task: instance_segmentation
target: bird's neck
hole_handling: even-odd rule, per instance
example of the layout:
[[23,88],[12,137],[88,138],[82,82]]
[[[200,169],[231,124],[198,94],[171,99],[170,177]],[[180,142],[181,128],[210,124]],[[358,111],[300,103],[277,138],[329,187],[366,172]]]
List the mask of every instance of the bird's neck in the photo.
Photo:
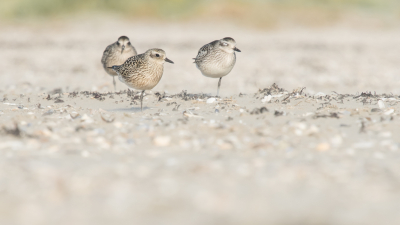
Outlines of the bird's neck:
[[161,64],[157,62],[154,60],[149,60],[149,65],[148,67],[151,73],[150,73],[154,79],[160,79],[163,73],[163,64]]

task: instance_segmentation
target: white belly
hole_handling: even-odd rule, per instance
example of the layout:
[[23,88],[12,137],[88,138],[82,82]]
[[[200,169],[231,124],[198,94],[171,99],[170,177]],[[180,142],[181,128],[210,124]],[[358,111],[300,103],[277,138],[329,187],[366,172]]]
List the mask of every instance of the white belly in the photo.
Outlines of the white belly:
[[206,67],[201,68],[197,65],[196,65],[199,70],[201,71],[204,76],[214,78],[219,78],[227,75],[233,69],[233,65],[229,67],[225,68],[222,68],[214,65],[210,65]]
[[213,59],[206,60],[198,64],[196,62],[196,67],[201,71],[204,76],[214,78],[219,78],[225,76],[230,73],[233,68],[235,64],[236,60],[235,54],[231,54],[226,57],[223,58],[223,60],[218,59],[216,60],[211,60]]

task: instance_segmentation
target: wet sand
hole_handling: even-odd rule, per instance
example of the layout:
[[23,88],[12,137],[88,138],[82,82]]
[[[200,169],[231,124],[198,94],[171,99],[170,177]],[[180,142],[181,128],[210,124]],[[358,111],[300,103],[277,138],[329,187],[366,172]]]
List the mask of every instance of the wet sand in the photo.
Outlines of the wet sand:
[[[113,26],[105,22],[100,24],[88,23],[32,28],[4,26],[0,35],[0,162],[0,224],[9,224],[271,224],[399,224],[400,218],[397,212],[400,204],[399,123],[399,63],[400,34],[398,30],[367,31],[338,28],[319,30],[285,30],[257,31],[225,25],[224,32],[212,26],[200,27],[208,32],[198,33],[198,26],[151,24],[151,28],[140,24],[119,23]],[[100,60],[103,49],[121,34],[128,35],[138,51],[142,52],[151,47],[162,47],[175,65],[166,64],[164,76],[155,90],[146,92],[144,112],[140,112],[139,92],[129,90],[118,81],[118,92],[113,92],[112,79],[102,69]],[[202,77],[191,61],[203,44],[223,36],[233,36],[242,52],[231,74],[222,80],[221,98],[214,98],[218,80]]]

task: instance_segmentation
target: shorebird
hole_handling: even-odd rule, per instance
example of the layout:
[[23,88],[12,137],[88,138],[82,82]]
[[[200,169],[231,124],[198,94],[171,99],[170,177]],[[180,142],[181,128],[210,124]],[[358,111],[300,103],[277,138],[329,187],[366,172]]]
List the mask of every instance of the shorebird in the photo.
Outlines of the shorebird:
[[144,53],[128,58],[121,66],[115,65],[109,68],[115,71],[118,75],[119,80],[127,85],[128,87],[140,90],[142,90],[140,98],[141,104],[141,111],[143,111],[142,105],[144,92],[153,88],[158,84],[161,79],[163,74],[164,62],[168,62],[173,64],[174,62],[167,58],[165,51],[161,49],[154,48],[148,50]]
[[236,56],[235,51],[242,52],[236,47],[236,43],[234,39],[229,37],[224,38],[219,40],[216,40],[201,47],[196,58],[193,58],[197,68],[199,69],[204,76],[214,78],[219,78],[217,93],[218,97],[222,78],[223,77],[230,73],[234,66],[236,61]]
[[136,49],[132,45],[130,42],[129,38],[125,36],[122,36],[118,38],[118,39],[115,43],[111,44],[107,47],[103,53],[103,55],[101,61],[106,72],[113,77],[113,80],[114,90],[116,90],[116,86],[115,77],[117,74],[114,70],[110,69],[111,66],[116,65],[120,65],[122,64],[130,57],[137,55]]

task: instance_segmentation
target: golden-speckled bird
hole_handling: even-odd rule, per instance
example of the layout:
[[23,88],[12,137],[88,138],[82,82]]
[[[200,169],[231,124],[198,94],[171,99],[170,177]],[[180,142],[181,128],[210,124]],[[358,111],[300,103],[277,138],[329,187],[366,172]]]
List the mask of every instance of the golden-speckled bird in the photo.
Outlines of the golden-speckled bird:
[[172,63],[174,62],[167,58],[165,51],[161,49],[154,48],[148,50],[144,53],[129,58],[120,66],[116,65],[109,67],[117,73],[119,80],[127,85],[128,87],[140,90],[142,90],[140,98],[141,102],[141,110],[143,110],[142,105],[144,92],[153,88],[158,84],[162,77],[163,73],[164,63],[167,62]]

